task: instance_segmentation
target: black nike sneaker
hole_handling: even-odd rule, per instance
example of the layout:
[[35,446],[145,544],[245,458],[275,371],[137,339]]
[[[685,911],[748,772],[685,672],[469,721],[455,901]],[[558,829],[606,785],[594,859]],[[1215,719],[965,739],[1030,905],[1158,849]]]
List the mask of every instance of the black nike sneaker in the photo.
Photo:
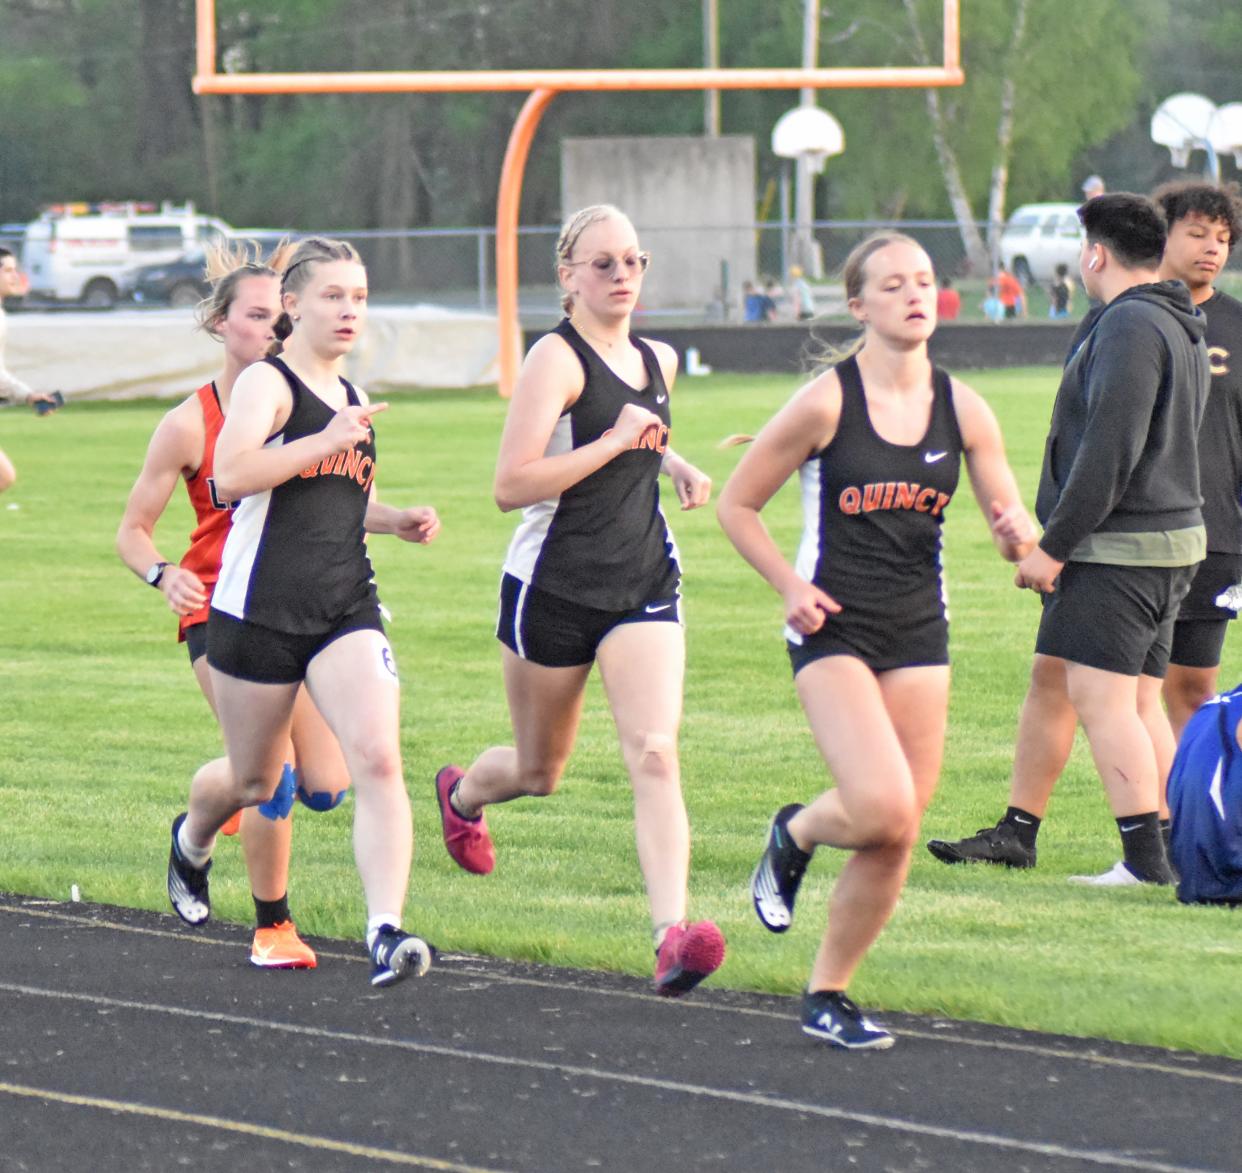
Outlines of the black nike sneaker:
[[1003,819],[994,826],[981,829],[973,836],[956,841],[932,840],[927,843],[927,848],[933,856],[945,863],[985,862],[1023,869],[1036,867],[1036,850],[1034,846],[1028,847],[1021,843],[1013,826]]

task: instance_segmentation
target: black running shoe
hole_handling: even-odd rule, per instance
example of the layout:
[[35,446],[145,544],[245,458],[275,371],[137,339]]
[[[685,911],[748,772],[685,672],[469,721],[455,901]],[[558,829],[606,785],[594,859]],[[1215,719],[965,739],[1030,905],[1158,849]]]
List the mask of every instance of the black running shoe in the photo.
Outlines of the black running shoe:
[[805,1034],[825,1041],[831,1045],[848,1049],[886,1049],[894,1046],[895,1038],[890,1032],[867,1018],[857,1005],[842,992],[813,992],[804,993],[802,1008],[802,1029]]
[[973,836],[956,841],[930,840],[926,846],[933,856],[945,863],[982,862],[1005,865],[1011,868],[1032,868],[1036,866],[1036,850],[1034,846],[1028,848],[1021,843],[1013,826],[1002,820],[992,827],[983,828]]
[[179,830],[187,815],[183,812],[172,822],[171,845],[167,876],[167,891],[173,909],[184,922],[191,925],[200,925],[210,918],[210,904],[208,876],[211,866],[210,860],[201,868],[194,867],[182,857],[177,841]]
[[766,847],[751,879],[751,893],[755,911],[764,927],[775,934],[787,931],[792,922],[795,898],[811,855],[799,849],[788,833],[787,824],[790,818],[803,808],[800,804],[790,804],[780,809],[771,821]]
[[410,975],[421,976],[427,972],[432,962],[432,947],[422,939],[392,927],[383,927],[379,932],[370,950],[372,960],[371,985],[381,987],[395,983]]

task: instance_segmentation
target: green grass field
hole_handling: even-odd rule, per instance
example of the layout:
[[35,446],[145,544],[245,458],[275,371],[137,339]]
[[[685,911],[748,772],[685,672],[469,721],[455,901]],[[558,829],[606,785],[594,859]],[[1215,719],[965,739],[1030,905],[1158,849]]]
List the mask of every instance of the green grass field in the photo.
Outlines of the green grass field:
[[[18,464],[20,483],[0,500],[0,889],[67,900],[73,883],[84,899],[163,910],[168,823],[184,805],[191,771],[219,750],[219,736],[195,685],[162,598],[125,571],[113,551],[113,534],[152,428],[167,404],[79,403],[46,420],[20,410],[0,414],[0,444]],[[380,422],[380,493],[395,503],[432,502],[442,513],[444,532],[427,550],[377,537],[371,548],[403,675],[403,748],[418,837],[407,920],[443,948],[649,974],[651,961],[645,903],[635,858],[629,792],[603,696],[593,679],[575,757],[556,797],[494,808],[489,817],[500,853],[497,873],[483,880],[458,872],[440,845],[431,774],[509,737],[493,628],[500,563],[513,523],[490,502],[491,469],[505,405],[489,390],[401,395]],[[944,867],[920,849],[901,906],[854,982],[862,1004],[1242,1056],[1242,913],[1179,906],[1169,890],[1090,891],[1066,884],[1069,874],[1105,870],[1118,855],[1115,827],[1083,745],[1078,745],[1040,838],[1041,864],[1032,874]],[[684,560],[689,657],[682,765],[694,836],[692,911],[720,922],[731,950],[717,984],[791,993],[800,988],[823,925],[824,897],[842,858],[824,849],[809,872],[793,930],[778,939],[761,930],[750,909],[747,882],[774,807],[815,795],[827,781],[792,691],[776,597],[733,552],[708,511],[670,512]],[[1038,603],[1014,588],[964,483],[947,534],[955,684],[945,769],[923,836],[958,837],[994,821],[1004,808],[1017,712],[1029,668]],[[357,939],[364,913],[350,845],[349,810],[318,817],[298,808],[290,899],[301,929]],[[723,484],[739,453],[715,448],[724,434],[756,430],[794,387],[785,378],[720,376],[682,380],[675,397],[674,445]],[[982,373],[970,380],[997,409],[1027,501],[1032,500],[1056,372],[1037,369]],[[253,910],[236,841],[220,841],[212,886],[218,916],[248,923]],[[189,507],[179,494],[159,534],[166,555],[179,555],[190,527]],[[801,523],[789,488],[767,510],[770,526],[791,550]],[[1227,644],[1223,684],[1240,679],[1242,656],[1236,631]]]

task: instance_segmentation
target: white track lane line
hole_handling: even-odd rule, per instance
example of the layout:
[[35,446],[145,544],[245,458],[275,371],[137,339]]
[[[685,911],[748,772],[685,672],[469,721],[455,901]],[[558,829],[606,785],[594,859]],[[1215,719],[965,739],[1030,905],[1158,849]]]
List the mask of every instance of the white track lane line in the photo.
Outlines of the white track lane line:
[[260,1125],[256,1125],[198,1113],[193,1113],[107,1098],[67,1093],[0,1081],[0,1094],[154,1119],[188,1124],[335,1153],[447,1173],[502,1173],[501,1170],[468,1165],[386,1149]]
[[56,991],[0,981],[0,991],[26,997],[50,999],[242,1027],[328,1041],[394,1049],[455,1060],[569,1076],[675,1093],[683,1096],[738,1104],[838,1121],[909,1135],[947,1140],[1046,1157],[1058,1157],[1106,1167],[1144,1171],[1148,1173],[1210,1173],[1202,1167],[1182,1166],[1146,1160],[1123,1153],[1028,1141],[993,1133],[970,1131],[875,1114],[786,1099],[761,1093],[750,1093],[571,1064],[564,1064],[351,1032],[277,1022],[251,1017],[94,995]]
[[[903,1027],[899,1031],[901,1037],[1085,1063],[1092,1065],[1242,1086],[1242,1076],[1150,1061],[1101,1055],[1089,1051],[1004,1040],[973,1039],[943,1031],[924,1031]],[[651,993],[580,986],[569,983],[491,973],[486,968],[487,959],[478,956],[440,953],[441,961],[461,962],[463,969],[475,969],[483,981],[501,984],[521,985],[558,991],[571,990],[602,997],[647,1001],[662,1007],[781,1020],[790,1020],[792,1013],[683,1000],[674,1003]],[[0,912],[15,913],[72,923],[233,949],[244,948],[244,942],[230,942],[174,929],[153,929],[63,912],[0,904]],[[318,949],[318,956],[362,965],[367,959],[359,955],[334,952]],[[433,968],[430,977],[445,976],[445,970]],[[1198,1055],[1180,1052],[1191,1062],[1198,1061]],[[1091,1040],[1084,1039],[1084,1047],[1091,1046]],[[57,908],[56,902],[48,901],[48,905]],[[1138,1045],[1117,1043],[1120,1047]]]

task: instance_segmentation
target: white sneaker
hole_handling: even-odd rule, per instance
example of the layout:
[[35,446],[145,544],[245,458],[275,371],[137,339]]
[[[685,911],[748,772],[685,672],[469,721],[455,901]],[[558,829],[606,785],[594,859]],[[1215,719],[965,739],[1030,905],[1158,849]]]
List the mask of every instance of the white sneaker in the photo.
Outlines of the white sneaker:
[[1068,878],[1069,882],[1082,885],[1105,887],[1115,887],[1136,886],[1144,883],[1121,861],[1117,861],[1111,869],[1099,875],[1089,876],[1084,875],[1072,876]]

